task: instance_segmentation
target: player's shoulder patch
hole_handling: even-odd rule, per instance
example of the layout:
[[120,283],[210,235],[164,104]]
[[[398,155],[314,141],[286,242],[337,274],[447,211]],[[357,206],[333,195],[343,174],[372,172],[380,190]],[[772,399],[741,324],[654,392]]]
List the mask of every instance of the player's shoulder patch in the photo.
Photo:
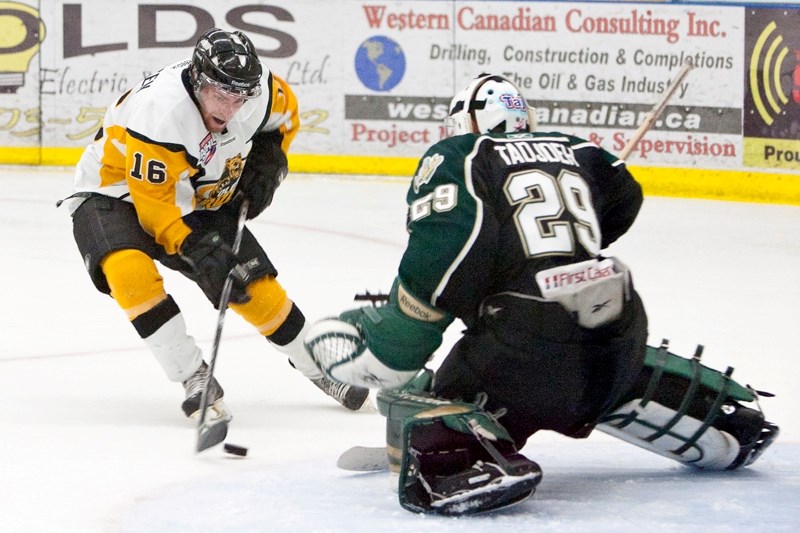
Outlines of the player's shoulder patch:
[[436,170],[444,160],[444,156],[438,153],[434,153],[423,158],[423,159],[419,166],[418,170],[413,179],[413,186],[415,193],[419,193],[421,186],[422,186],[430,182]]

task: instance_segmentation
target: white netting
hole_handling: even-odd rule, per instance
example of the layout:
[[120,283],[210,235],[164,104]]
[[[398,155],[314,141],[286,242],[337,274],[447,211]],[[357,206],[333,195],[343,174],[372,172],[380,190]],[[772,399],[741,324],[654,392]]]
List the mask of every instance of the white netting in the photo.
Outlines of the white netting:
[[336,319],[328,319],[316,323],[309,331],[306,338],[306,345],[313,358],[323,371],[327,373],[334,367],[344,362],[349,361],[364,351],[365,343],[357,329],[350,324]]

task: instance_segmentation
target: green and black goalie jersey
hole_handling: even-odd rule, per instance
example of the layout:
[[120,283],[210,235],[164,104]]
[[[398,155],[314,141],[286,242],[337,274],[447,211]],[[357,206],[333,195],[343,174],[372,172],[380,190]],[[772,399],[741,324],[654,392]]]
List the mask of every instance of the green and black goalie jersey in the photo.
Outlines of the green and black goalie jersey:
[[622,161],[589,141],[559,133],[529,133],[525,134],[461,135],[442,140],[430,148],[420,162],[407,196],[409,242],[399,268],[399,279],[412,294],[470,325],[482,300],[487,296],[505,291],[540,296],[534,276],[541,270],[591,259],[627,231],[635,219],[642,202],[642,190]]

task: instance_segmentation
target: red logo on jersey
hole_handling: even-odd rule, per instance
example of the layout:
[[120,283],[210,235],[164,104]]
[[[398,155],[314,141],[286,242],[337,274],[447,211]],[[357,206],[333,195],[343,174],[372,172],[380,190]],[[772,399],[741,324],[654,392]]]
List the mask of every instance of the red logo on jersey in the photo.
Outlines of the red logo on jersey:
[[211,160],[215,154],[217,148],[217,144],[211,133],[208,133],[199,144],[200,155],[199,159],[203,166],[206,166]]

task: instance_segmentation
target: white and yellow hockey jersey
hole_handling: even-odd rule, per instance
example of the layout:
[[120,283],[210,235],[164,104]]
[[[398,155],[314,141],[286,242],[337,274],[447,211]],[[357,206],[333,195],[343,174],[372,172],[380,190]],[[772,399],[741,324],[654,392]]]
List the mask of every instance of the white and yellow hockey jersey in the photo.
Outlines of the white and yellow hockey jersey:
[[[216,209],[233,198],[240,175],[252,146],[252,136],[261,131],[278,131],[282,136],[281,146],[285,154],[299,127],[297,99],[286,82],[273,75],[264,77],[262,95],[245,103],[221,133],[209,133],[203,122],[188,77],[190,61],[186,60],[170,66],[143,80],[107,109],[102,129],[83,154],[77,166],[74,184],[75,192],[97,193],[134,202],[141,226],[170,254],[177,253],[183,240],[192,231],[181,218],[195,210]],[[70,209],[78,208],[75,201]]]

